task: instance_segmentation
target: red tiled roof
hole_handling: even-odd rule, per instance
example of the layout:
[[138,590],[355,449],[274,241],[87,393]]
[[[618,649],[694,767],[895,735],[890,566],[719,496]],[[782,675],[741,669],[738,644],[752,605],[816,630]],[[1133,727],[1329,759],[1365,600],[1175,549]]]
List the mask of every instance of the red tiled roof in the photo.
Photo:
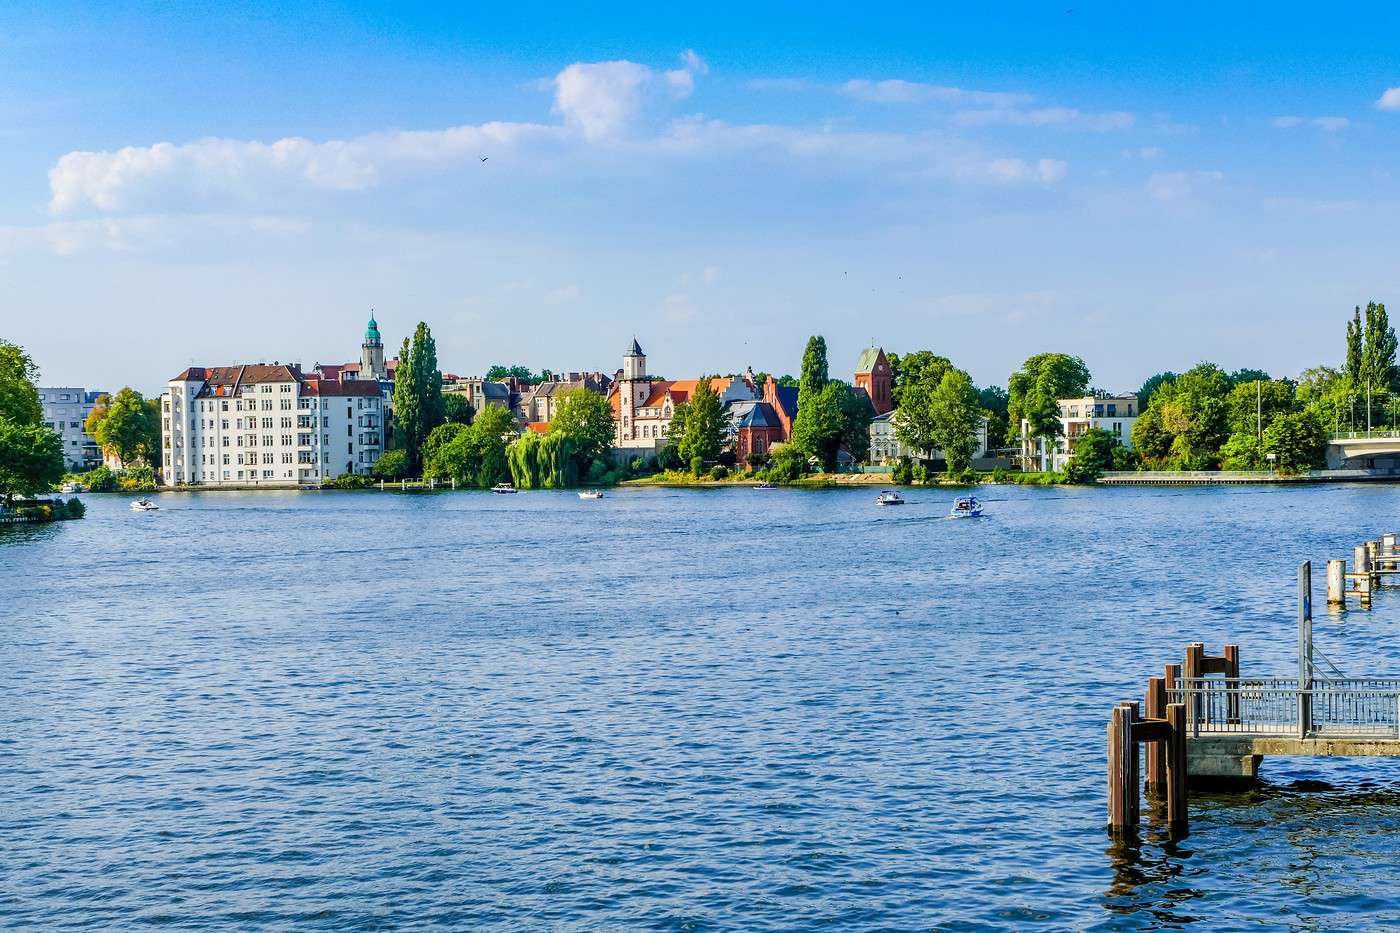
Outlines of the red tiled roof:
[[379,382],[372,380],[348,380],[343,382],[309,379],[302,384],[302,394],[326,397],[378,397],[380,393]]
[[548,433],[549,425],[547,422],[528,422],[526,425],[527,429],[532,432],[538,434],[544,434]]

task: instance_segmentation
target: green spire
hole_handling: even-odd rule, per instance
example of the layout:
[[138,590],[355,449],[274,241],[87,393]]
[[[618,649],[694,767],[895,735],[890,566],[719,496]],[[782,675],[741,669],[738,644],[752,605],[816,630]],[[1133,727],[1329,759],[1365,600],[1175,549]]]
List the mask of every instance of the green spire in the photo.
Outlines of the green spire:
[[380,334],[372,310],[365,335],[366,342],[381,342]]

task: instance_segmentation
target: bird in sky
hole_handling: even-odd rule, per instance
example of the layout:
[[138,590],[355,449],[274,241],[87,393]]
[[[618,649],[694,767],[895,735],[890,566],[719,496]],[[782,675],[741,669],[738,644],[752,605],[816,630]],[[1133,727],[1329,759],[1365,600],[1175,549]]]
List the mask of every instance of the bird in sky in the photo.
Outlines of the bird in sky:
[[487,161],[489,157],[483,157],[479,160],[483,163]]

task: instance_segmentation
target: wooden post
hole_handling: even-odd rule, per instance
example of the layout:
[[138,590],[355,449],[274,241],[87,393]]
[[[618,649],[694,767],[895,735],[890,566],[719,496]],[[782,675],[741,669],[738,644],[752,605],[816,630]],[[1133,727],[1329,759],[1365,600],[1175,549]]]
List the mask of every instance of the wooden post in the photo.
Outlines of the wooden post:
[[1372,540],[1365,543],[1367,553],[1368,567],[1371,578],[1371,583],[1373,588],[1379,584],[1380,580],[1380,563],[1378,559],[1380,551],[1380,545],[1379,541]]
[[1132,738],[1132,726],[1133,710],[1127,703],[1113,708],[1107,731],[1108,765],[1108,802],[1109,830],[1113,833],[1122,833],[1130,830],[1136,826],[1137,785],[1133,781],[1133,771],[1129,761],[1136,762],[1136,750]]
[[1226,710],[1227,722],[1237,724],[1240,720],[1240,688],[1239,681],[1240,675],[1239,646],[1228,644],[1224,646],[1223,653],[1228,669],[1225,675],[1227,679],[1226,692]]
[[1386,533],[1381,537],[1382,554],[1386,556],[1395,556],[1396,552],[1396,535],[1393,533]]
[[1200,643],[1192,643],[1187,646],[1182,672],[1183,685],[1186,689],[1185,700],[1187,715],[1193,734],[1197,731],[1201,711],[1198,695],[1200,687],[1198,681],[1202,676],[1204,645]]
[[1336,607],[1345,608],[1345,596],[1346,592],[1345,577],[1345,560],[1328,559],[1326,570],[1327,592],[1327,603],[1329,607]]
[[[1145,757],[1146,789],[1149,794],[1161,794],[1165,791],[1166,777],[1166,761],[1162,742],[1150,742],[1146,744]],[[1165,719],[1166,696],[1166,682],[1164,677],[1150,677],[1148,683],[1144,704],[1145,718],[1150,719]]]
[[1170,726],[1170,732],[1166,752],[1167,814],[1170,829],[1174,833],[1184,834],[1188,831],[1187,788],[1186,721],[1186,709],[1184,704],[1173,703],[1166,706],[1166,717]]
[[1313,670],[1313,641],[1311,607],[1311,561],[1302,561],[1298,569],[1297,593],[1298,633],[1298,667],[1297,724],[1299,738],[1306,738],[1310,731],[1312,714],[1311,697]]

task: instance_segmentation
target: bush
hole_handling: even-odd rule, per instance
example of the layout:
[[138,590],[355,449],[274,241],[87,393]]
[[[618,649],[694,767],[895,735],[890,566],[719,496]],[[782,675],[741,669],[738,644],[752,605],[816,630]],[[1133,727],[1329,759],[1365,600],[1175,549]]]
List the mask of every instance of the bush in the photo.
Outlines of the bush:
[[994,483],[1004,483],[1008,482],[1008,471],[1002,467],[998,466],[992,472],[991,478]]
[[778,483],[789,483],[798,480],[806,473],[808,465],[806,456],[797,450],[784,447],[772,458],[766,471],[767,481]]
[[768,458],[766,454],[758,452],[752,452],[745,458],[750,467],[759,468],[768,462]]
[[67,519],[80,519],[84,517],[86,509],[84,503],[79,499],[75,497],[67,502],[63,509]]
[[692,476],[697,477],[701,476],[704,471],[703,458],[699,456],[691,458],[690,465],[690,471]]
[[154,491],[156,487],[154,471],[150,466],[142,466],[121,470],[116,476],[117,486],[121,491],[132,492],[145,492]]
[[957,477],[957,482],[967,485],[974,485],[979,484],[982,480],[981,474],[970,466],[963,468],[963,471]]
[[712,468],[709,475],[712,480],[722,480],[727,478],[730,474],[730,469],[721,463]]
[[910,485],[913,481],[913,465],[909,457],[900,457],[894,467],[892,473],[892,482],[898,485]]
[[667,444],[656,456],[659,469],[665,471],[677,469],[681,466],[681,458],[676,444]]
[[930,477],[928,468],[924,463],[913,464],[911,471],[911,482],[915,484],[927,484]]
[[[400,449],[389,451],[381,455],[373,467],[373,476],[383,479],[400,479],[406,477],[408,470],[408,464],[406,452]],[[340,477],[336,477],[338,483]]]
[[371,488],[377,484],[377,480],[369,475],[350,473],[342,473],[329,484],[337,489],[350,490]]
[[79,481],[91,492],[114,492],[117,488],[117,477],[107,466],[101,465],[79,477]]
[[724,467],[732,469],[737,463],[737,457],[732,450],[722,450],[717,458],[718,463]]

